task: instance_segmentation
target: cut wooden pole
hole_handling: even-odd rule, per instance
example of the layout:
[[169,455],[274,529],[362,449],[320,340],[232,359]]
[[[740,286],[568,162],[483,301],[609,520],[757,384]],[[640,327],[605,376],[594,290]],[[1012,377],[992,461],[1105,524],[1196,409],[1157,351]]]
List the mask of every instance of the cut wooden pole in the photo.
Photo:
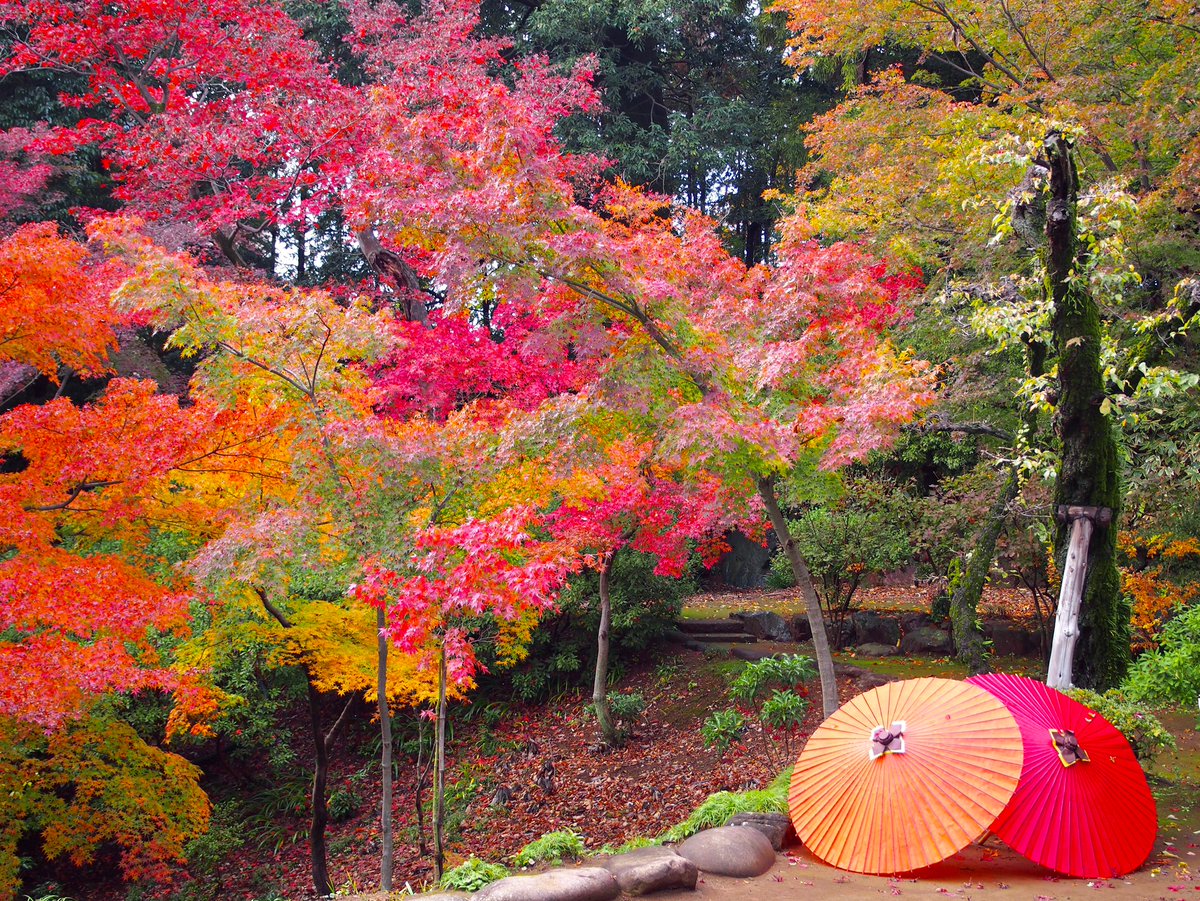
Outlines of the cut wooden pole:
[[1062,575],[1051,654],[1045,683],[1052,688],[1064,690],[1072,687],[1072,674],[1074,650],[1079,633],[1079,618],[1087,570],[1089,544],[1096,525],[1106,526],[1111,520],[1112,511],[1106,508],[1079,506],[1061,506],[1057,512],[1059,519],[1070,522],[1070,537]]

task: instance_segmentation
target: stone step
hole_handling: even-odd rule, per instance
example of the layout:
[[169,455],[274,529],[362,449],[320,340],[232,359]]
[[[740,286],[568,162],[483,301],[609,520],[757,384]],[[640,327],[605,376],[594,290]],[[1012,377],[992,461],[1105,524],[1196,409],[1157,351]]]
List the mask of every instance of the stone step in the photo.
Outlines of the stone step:
[[728,633],[735,632],[739,633],[743,631],[741,621],[733,618],[724,619],[680,619],[676,621],[676,627],[681,631],[689,634],[712,633]]
[[704,644],[717,644],[721,643],[734,644],[751,644],[757,642],[757,638],[743,632],[735,632],[717,633],[707,632],[705,633],[684,633],[687,639]]
[[702,650],[713,645],[724,644],[736,645],[756,643],[757,639],[753,636],[743,633],[685,633],[677,629],[671,629],[666,634],[667,639],[678,643],[691,650]]

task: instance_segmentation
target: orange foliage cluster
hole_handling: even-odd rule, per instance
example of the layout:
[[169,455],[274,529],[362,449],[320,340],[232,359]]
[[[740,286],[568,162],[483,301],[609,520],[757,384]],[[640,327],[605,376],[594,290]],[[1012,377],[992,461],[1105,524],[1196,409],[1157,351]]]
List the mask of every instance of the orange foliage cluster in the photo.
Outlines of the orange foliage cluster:
[[90,261],[85,247],[59,236],[55,224],[44,222],[25,226],[0,243],[0,363],[7,360],[25,364],[58,381],[60,364],[83,374],[98,374],[107,370],[106,353],[117,346],[113,326],[117,320],[107,301],[117,273],[114,266]]
[[49,858],[63,857],[80,867],[92,862],[99,847],[117,848],[122,872],[129,879],[164,877],[172,864],[183,858],[184,844],[207,829],[210,805],[197,783],[200,770],[180,757],[148,746],[127,724],[86,717],[69,723],[48,735],[27,724],[0,718],[0,897],[18,889],[17,845],[29,819],[42,824],[43,849]]
[[1193,537],[1180,538],[1170,535],[1135,536],[1128,532],[1122,532],[1119,537],[1119,547],[1132,557],[1140,551],[1147,564],[1139,569],[1127,567],[1122,571],[1123,588],[1132,600],[1132,624],[1135,635],[1135,645],[1139,650],[1157,646],[1157,633],[1173,612],[1196,601],[1200,596],[1200,581],[1180,579],[1175,571],[1179,561],[1200,559],[1200,541]]
[[[9,513],[0,526],[0,546],[17,552],[0,564],[0,597],[4,600],[1,626],[15,631],[15,638],[0,645],[0,667],[13,676],[0,687],[0,712],[51,727],[82,711],[89,699],[106,690],[171,687],[175,681],[148,643],[147,630],[178,633],[186,628],[188,595],[162,586],[129,560],[157,526],[204,531],[217,507],[185,489],[188,476],[216,467],[241,468],[235,451],[247,445],[244,424],[228,413],[201,402],[183,409],[175,397],[155,395],[153,383],[119,379],[112,381],[99,402],[80,408],[63,398],[42,406],[22,406],[0,418],[0,454],[19,455],[26,468],[0,475],[0,497]],[[126,555],[70,553],[60,545],[64,533],[82,537],[82,547],[102,538],[120,540]]]

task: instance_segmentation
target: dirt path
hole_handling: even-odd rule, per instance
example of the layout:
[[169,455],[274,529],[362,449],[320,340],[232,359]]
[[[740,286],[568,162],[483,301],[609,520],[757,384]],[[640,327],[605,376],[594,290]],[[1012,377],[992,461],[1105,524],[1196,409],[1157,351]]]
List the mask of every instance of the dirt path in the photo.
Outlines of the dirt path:
[[665,901],[819,901],[901,896],[918,898],[949,897],[964,899],[994,898],[998,901],[1094,901],[1098,898],[1146,901],[1153,899],[1178,899],[1189,896],[1200,898],[1200,881],[1194,881],[1185,864],[1162,857],[1162,839],[1146,868],[1119,880],[1090,880],[1059,878],[1016,854],[992,838],[982,845],[973,846],[950,860],[912,876],[892,878],[847,873],[825,865],[802,848],[789,849],[766,875],[751,880],[703,875],[696,891],[660,892],[651,897]]

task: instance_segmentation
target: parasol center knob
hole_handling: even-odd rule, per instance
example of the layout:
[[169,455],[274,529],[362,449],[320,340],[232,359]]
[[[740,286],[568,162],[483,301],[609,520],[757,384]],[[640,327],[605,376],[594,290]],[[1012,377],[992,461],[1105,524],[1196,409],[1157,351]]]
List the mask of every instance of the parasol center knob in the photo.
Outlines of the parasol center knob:
[[872,730],[870,738],[871,746],[870,758],[875,760],[882,755],[896,753],[903,754],[905,750],[904,731],[907,725],[902,721],[896,721],[889,726],[879,726]]
[[1081,747],[1073,730],[1050,729],[1051,741],[1063,766],[1068,767],[1080,762],[1088,763],[1090,759],[1085,750]]

